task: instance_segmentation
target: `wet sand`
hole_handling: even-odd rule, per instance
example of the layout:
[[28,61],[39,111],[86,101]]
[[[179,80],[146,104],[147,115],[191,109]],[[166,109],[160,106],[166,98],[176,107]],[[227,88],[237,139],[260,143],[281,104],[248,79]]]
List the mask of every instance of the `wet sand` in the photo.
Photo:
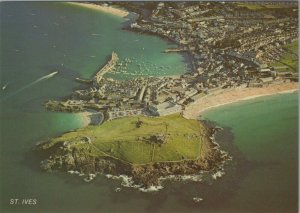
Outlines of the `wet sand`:
[[284,93],[289,93],[297,91],[299,87],[298,82],[289,82],[291,83],[286,83],[274,84],[270,85],[260,88],[237,88],[230,90],[224,91],[217,94],[210,94],[199,99],[194,102],[188,106],[186,108],[183,113],[183,117],[190,119],[196,119],[200,114],[206,110],[220,106],[232,103],[264,96],[277,94]]

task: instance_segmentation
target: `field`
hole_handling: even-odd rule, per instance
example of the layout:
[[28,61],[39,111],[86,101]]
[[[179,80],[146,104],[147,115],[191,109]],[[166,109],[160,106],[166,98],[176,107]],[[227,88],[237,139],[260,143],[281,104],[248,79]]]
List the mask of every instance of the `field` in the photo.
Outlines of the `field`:
[[[88,150],[87,154],[97,156],[109,156],[113,158],[133,164],[145,164],[155,162],[177,161],[191,159],[197,159],[205,150],[205,145],[201,151],[203,139],[205,140],[206,129],[201,123],[195,120],[189,120],[184,118],[178,114],[168,116],[151,118],[142,116],[138,117],[130,117],[109,121],[100,126],[89,126],[83,129],[80,129],[74,132],[67,133],[57,138],[51,140],[48,146],[51,146],[56,143],[67,141],[73,147],[84,150]],[[83,138],[91,140],[91,143],[85,143]],[[158,137],[164,140],[154,140]]]
[[271,64],[271,66],[278,67],[286,66],[288,67],[288,71],[287,69],[281,71],[287,71],[298,72],[298,40],[293,42],[292,43],[285,46],[286,50],[287,50],[286,54],[283,55],[280,60]]

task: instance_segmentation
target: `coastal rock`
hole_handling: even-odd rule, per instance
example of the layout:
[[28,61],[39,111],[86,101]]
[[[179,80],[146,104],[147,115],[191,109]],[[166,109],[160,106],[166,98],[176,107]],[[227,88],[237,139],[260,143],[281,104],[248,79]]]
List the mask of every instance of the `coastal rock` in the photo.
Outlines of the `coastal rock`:
[[68,153],[65,157],[64,162],[65,168],[69,170],[75,169],[76,167],[75,160],[71,153]]
[[[73,155],[71,151],[61,156],[55,156],[42,161],[41,164],[41,168],[47,171],[59,170],[63,169],[68,171],[75,170],[85,174],[104,173],[113,175],[124,174],[132,177],[132,181],[137,184],[140,184],[146,188],[153,186],[160,186],[160,177],[166,177],[172,175],[191,175],[199,173],[201,171],[207,171],[215,167],[225,160],[224,157],[224,153],[218,150],[209,154],[208,159],[201,159],[194,161],[191,160],[179,162],[166,162],[151,164],[130,166],[117,161],[108,157],[104,157],[104,158],[88,156],[83,152],[79,150],[73,150]],[[221,177],[223,174],[221,170],[212,175],[214,179]],[[89,176],[84,179],[87,182],[91,181],[94,177]]]

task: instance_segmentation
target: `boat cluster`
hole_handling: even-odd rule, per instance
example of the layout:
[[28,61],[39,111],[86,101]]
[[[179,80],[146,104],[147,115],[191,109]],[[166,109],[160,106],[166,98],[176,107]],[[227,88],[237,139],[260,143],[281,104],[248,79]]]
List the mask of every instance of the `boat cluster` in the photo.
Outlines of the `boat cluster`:
[[146,61],[142,60],[142,57],[139,59],[135,57],[130,57],[132,58],[126,58],[123,60],[118,62],[114,68],[111,72],[113,74],[122,74],[134,76],[145,76],[143,75],[152,76],[167,75],[168,71],[173,67],[170,65],[160,65]]

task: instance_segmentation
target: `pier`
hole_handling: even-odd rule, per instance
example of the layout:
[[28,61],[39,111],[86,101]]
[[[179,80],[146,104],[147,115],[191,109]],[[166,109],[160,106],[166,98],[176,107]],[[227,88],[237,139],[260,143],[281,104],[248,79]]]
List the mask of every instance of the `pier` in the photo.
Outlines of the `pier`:
[[180,48],[167,48],[169,49],[165,49],[164,52],[165,53],[180,52],[188,51],[186,49]]
[[112,70],[115,66],[118,60],[119,59],[117,54],[114,52],[112,52],[111,57],[111,58],[104,67],[101,68],[97,73],[92,80],[94,84],[98,85],[101,80],[103,76],[103,75]]
[[76,81],[80,83],[88,84],[92,83],[92,80],[88,80],[80,78],[75,78]]

